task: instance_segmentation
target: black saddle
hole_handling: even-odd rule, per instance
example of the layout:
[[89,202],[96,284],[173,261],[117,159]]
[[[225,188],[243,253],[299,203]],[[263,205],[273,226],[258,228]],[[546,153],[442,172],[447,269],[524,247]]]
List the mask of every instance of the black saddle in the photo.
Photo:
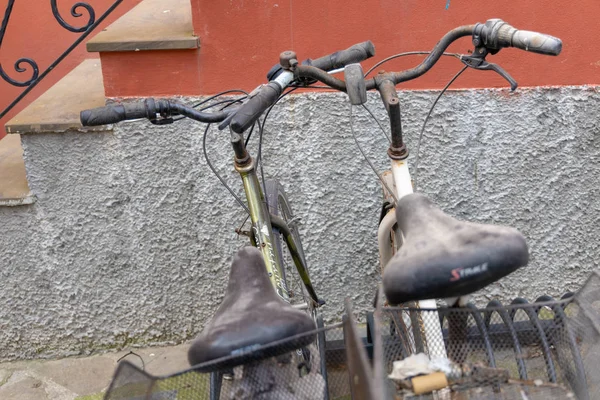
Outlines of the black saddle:
[[[212,319],[192,344],[188,352],[188,360],[193,367],[206,362],[226,357],[216,368],[212,363],[205,368],[198,366],[198,370],[204,372],[227,367],[228,368],[282,354],[309,345],[317,337],[308,333],[316,329],[315,323],[309,315],[303,311],[295,309],[277,295],[268,277],[262,253],[254,247],[246,247],[236,254],[233,261],[226,294],[221,305]],[[287,345],[261,352],[262,347],[277,341],[289,338],[290,342],[285,341]]]
[[528,250],[524,237],[516,230],[509,227],[478,224],[459,221],[446,214],[421,194],[410,194],[399,200],[396,210],[398,225],[404,236],[404,242],[385,268],[383,276],[384,293],[391,304],[397,304],[424,299],[447,298],[466,295],[478,290],[511,273],[528,262]]

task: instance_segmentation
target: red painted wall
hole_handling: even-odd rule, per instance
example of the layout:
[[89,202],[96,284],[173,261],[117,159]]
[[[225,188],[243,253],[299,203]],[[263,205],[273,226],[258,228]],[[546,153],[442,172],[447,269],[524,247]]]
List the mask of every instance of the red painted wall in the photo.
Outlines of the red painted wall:
[[[32,76],[29,69],[23,73],[16,72],[13,66],[16,60],[22,57],[31,58],[37,62],[41,72],[49,65],[69,46],[76,40],[79,35],[68,31],[61,27],[52,14],[49,0],[31,2],[19,0],[15,2],[0,51],[0,63],[7,74],[14,79],[23,81],[28,79]],[[4,124],[80,63],[83,59],[97,57],[97,55],[85,52],[85,41],[77,48],[50,73],[5,117],[0,120],[0,139],[5,135]],[[22,92],[23,88],[15,87],[0,79],[0,109],[4,109],[9,104]],[[75,26],[83,26],[87,20],[85,10],[80,10],[85,17],[73,18],[70,14],[70,9],[77,1],[58,1],[60,13],[66,21]],[[110,16],[97,28],[98,32],[142,0],[124,0]],[[93,6],[98,17],[107,10],[114,0],[87,0],[86,2]],[[0,0],[0,18],[3,18],[8,0]]]
[[[196,50],[107,53],[103,55],[103,70],[107,96],[178,95],[212,94],[222,90],[239,87],[247,90],[264,81],[266,71],[278,61],[278,53],[291,48],[297,52],[300,59],[318,57],[368,39],[373,41],[377,49],[377,57],[364,63],[367,68],[387,56],[403,51],[430,50],[443,34],[456,26],[478,22],[495,17],[501,18],[519,28],[545,32],[564,39],[563,53],[558,57],[543,56],[508,48],[488,59],[501,65],[523,86],[600,84],[600,58],[595,51],[600,45],[595,18],[600,14],[600,2],[596,0],[580,0],[573,2],[546,0],[326,0],[233,0],[229,1],[191,0],[195,32],[200,37],[201,49]],[[17,2],[0,54],[0,62],[13,77],[19,76],[11,68],[18,57],[34,57],[42,68],[48,65],[76,36],[64,30],[53,19],[49,6],[29,7],[27,2]],[[417,89],[440,88],[463,66],[456,60],[443,58],[432,71],[420,79],[403,84],[400,88]],[[1,124],[5,122],[73,68],[85,57],[93,57],[81,45],[27,97]],[[507,83],[492,72],[470,70],[455,82],[453,88],[507,87]],[[415,66],[423,57],[415,56],[393,61],[385,65],[386,70],[399,70]],[[6,105],[20,90],[0,81],[0,106]],[[142,0],[126,0],[108,20],[113,20]],[[472,46],[468,38],[463,38],[449,50],[465,54]],[[61,1],[63,15],[74,24],[78,20],[69,16],[69,9],[75,2]],[[105,9],[112,0],[89,0],[99,11]],[[8,0],[0,0],[1,11]]]
[[[234,0],[230,1],[192,0],[195,31],[201,39],[199,85],[204,93],[213,93],[226,89],[238,87],[251,89],[264,80],[265,73],[276,62],[281,51],[291,49],[296,51],[300,59],[315,58],[369,39],[373,41],[377,49],[376,60],[404,51],[430,50],[446,31],[460,25],[482,22],[490,18],[501,18],[520,29],[535,30],[557,36],[563,40],[563,53],[557,58],[528,53],[514,49],[506,49],[487,59],[501,65],[523,86],[600,84],[600,36],[596,17],[600,14],[600,0],[561,1],[549,0],[329,0]],[[462,66],[456,59],[443,59],[423,78],[406,83],[401,87],[413,89],[441,88]],[[507,87],[507,83],[491,71],[468,71],[453,84],[455,88]],[[396,71],[416,65],[422,58],[415,56],[386,64],[384,69]],[[450,51],[465,53],[472,48],[469,38],[463,38]],[[375,61],[367,61],[363,66],[370,67]]]

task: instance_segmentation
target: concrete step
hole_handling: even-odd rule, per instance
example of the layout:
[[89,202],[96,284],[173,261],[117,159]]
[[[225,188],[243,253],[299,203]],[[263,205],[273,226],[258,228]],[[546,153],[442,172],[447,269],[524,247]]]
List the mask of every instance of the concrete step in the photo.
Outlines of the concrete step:
[[192,25],[190,0],[171,0],[167,2],[163,0],[144,0],[108,27],[87,42],[87,52],[115,52],[157,50],[194,49],[199,48],[199,40],[194,34]]
[[105,105],[105,100],[100,61],[96,59],[90,59],[84,61],[6,124],[6,131],[10,134],[29,134],[50,132],[55,133],[70,131],[77,131],[86,132],[92,130],[100,130],[105,131],[107,127],[83,128],[79,120],[79,114],[81,110]]
[[106,96],[111,98],[178,95],[193,95],[199,93],[199,70],[198,66],[200,42],[193,29],[190,0],[144,0],[114,23],[87,43],[87,51],[100,53]]
[[30,193],[26,176],[25,166],[23,158],[23,152],[19,135],[8,135],[0,141],[0,206],[11,206],[24,205],[33,203],[34,198]]
[[107,131],[109,127],[83,128],[79,120],[79,113],[82,109],[103,106],[105,101],[100,62],[97,58],[84,61],[37,99],[5,124],[8,135],[0,141],[0,206],[14,206],[32,204],[35,200],[34,193],[30,192],[27,180],[23,149],[21,147],[21,134],[57,133],[71,131]]

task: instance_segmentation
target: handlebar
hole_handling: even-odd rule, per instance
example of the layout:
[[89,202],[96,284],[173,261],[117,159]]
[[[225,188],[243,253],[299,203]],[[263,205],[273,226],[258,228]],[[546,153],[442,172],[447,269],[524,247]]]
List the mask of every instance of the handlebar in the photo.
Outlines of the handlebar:
[[[290,71],[284,71],[269,83],[258,88],[253,95],[251,95],[247,102],[242,105],[240,109],[233,118],[230,125],[232,130],[237,133],[242,133],[247,129],[252,126],[262,113],[275,104],[284,89],[295,77]],[[314,60],[309,59],[303,62],[306,66],[311,66],[316,69],[324,71],[328,71],[340,68],[353,63],[358,63],[375,55],[375,47],[371,41],[367,41],[356,44],[347,49],[332,53]]]
[[150,117],[147,104],[152,99],[148,99],[142,102],[129,103],[111,106],[100,107],[81,111],[80,115],[80,119],[83,126],[93,126],[113,124],[119,122],[130,119],[146,118]]
[[238,108],[231,108],[216,112],[210,112],[210,113],[198,111],[191,107],[166,100],[157,100],[149,98],[142,101],[113,105],[80,111],[80,120],[83,126],[95,126],[112,124],[127,120],[131,120],[143,118],[147,118],[151,121],[156,121],[158,116],[165,118],[169,118],[174,115],[182,115],[200,122],[209,123],[220,122],[227,118],[228,115],[236,111]]
[[250,98],[247,102],[243,104],[233,118],[230,125],[232,130],[237,133],[242,133],[251,126],[259,118],[262,113],[275,103],[283,91],[283,89],[277,82],[273,81],[260,88],[255,95]]
[[303,62],[303,64],[315,67],[325,71],[330,71],[336,69],[342,68],[349,64],[358,63],[367,59],[375,55],[375,47],[371,41],[366,41],[361,43],[356,44],[345,50],[338,51],[314,60],[309,59]]
[[[271,81],[255,90],[241,107],[231,108],[218,112],[200,112],[191,107],[165,100],[146,99],[145,101],[98,108],[81,112],[81,121],[84,126],[104,125],[132,119],[147,118],[156,123],[160,123],[159,117],[168,118],[172,115],[183,115],[198,121],[209,123],[225,121],[223,127],[231,120],[231,129],[237,133],[242,133],[254,124],[263,112],[276,103],[285,88],[293,81],[319,80],[335,90],[346,91],[346,83],[326,72],[354,63],[361,62],[375,54],[375,49],[371,41],[367,41],[314,60],[309,59],[299,65],[294,53],[286,52],[289,57]],[[436,45],[429,55],[416,67],[400,72],[392,72],[364,81],[366,90],[377,89],[386,81],[391,81],[395,85],[421,76],[432,68],[452,42],[462,37],[471,36],[475,47],[483,50],[484,57],[469,65],[479,69],[489,69],[490,64],[483,65],[486,50],[499,50],[505,47],[513,47],[532,52],[548,55],[558,55],[562,49],[562,41],[552,36],[536,32],[518,30],[500,19],[490,19],[484,24],[467,25],[456,28],[447,33]]]
[[[374,78],[365,81],[366,90],[376,89],[382,79],[388,79],[397,84],[420,77],[432,68],[446,50],[453,42],[462,37],[473,36],[473,45],[478,46],[483,46],[491,50],[498,50],[505,47],[513,47],[541,54],[558,55],[562,49],[562,43],[560,39],[536,32],[518,30],[501,20],[497,19],[492,19],[483,24],[467,25],[456,28],[447,33],[436,45],[431,52],[418,66],[404,71],[388,73],[384,78]],[[294,72],[297,79],[315,79],[337,90],[346,91],[346,83],[314,67],[302,65],[297,67]]]

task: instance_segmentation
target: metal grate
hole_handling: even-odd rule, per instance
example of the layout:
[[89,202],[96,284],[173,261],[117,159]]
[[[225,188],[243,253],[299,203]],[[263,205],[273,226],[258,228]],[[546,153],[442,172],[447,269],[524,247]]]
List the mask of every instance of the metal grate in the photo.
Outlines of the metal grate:
[[[176,374],[160,377],[153,376],[126,361],[119,364],[113,380],[105,396],[105,400],[157,400],[176,399],[180,400],[225,399],[325,399],[336,400],[349,399],[350,394],[342,329],[342,325],[334,325],[306,334],[327,339],[327,344],[322,352],[319,346],[322,340],[317,340],[300,354],[291,344],[298,341],[298,336],[251,350],[267,357],[262,361],[232,368],[223,367],[233,358],[228,357],[202,364]],[[197,372],[199,369],[206,372]]]
[[407,399],[432,399],[447,393],[460,393],[463,399],[498,399],[541,400],[574,398],[587,400],[600,398],[600,287],[600,276],[595,272],[577,295],[554,301],[544,296],[534,303],[527,303],[520,299],[510,305],[502,306],[497,303],[482,309],[472,306],[465,308],[442,308],[435,310],[411,308],[383,308],[381,312],[381,336],[384,356],[382,361],[388,373],[392,372],[394,362],[418,353],[424,353],[432,359],[447,357],[452,372],[446,373],[449,387],[425,396],[411,394],[411,383],[407,380],[388,381],[391,390]]
[[[330,400],[395,398],[408,400],[449,399],[537,400],[566,399],[594,400],[600,398],[600,328],[600,276],[595,272],[578,294],[555,301],[543,296],[532,304],[519,299],[506,307],[493,302],[486,308],[443,308],[429,310],[407,307],[378,309],[375,318],[369,318],[367,338],[362,337],[354,320],[349,302],[344,323],[307,333],[318,339],[300,354],[294,346],[300,336],[250,350],[265,357],[263,361],[230,369],[231,360],[239,355],[219,359],[173,375],[155,378],[126,361],[120,364],[105,399],[153,400],[158,399],[319,399]],[[446,360],[444,372],[445,386],[415,394],[415,379],[402,380],[386,378],[394,369],[394,363],[411,357],[421,352],[429,360]],[[430,379],[434,374],[423,373],[418,377]],[[437,336],[432,328],[437,326]]]

